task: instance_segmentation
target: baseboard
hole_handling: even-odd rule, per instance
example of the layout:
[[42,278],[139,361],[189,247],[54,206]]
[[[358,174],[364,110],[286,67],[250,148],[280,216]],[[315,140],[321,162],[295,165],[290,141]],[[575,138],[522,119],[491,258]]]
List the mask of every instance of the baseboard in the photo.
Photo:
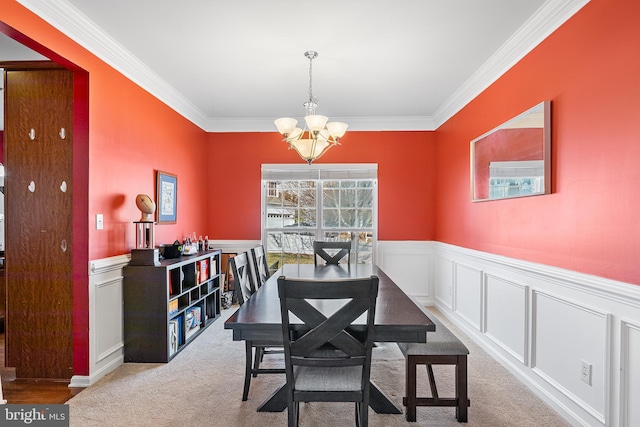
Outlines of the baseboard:
[[74,375],[71,379],[69,387],[76,387],[85,388],[90,386],[96,383],[105,376],[116,369],[124,363],[124,358],[120,356],[110,362],[110,363],[103,366],[98,371],[90,373],[92,375],[86,376]]

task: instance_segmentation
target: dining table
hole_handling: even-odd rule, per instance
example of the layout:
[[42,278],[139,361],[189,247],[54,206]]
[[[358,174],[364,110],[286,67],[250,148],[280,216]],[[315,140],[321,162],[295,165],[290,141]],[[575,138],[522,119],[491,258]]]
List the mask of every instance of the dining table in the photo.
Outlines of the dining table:
[[[277,281],[279,277],[324,281],[361,278],[366,278],[374,275],[379,278],[379,284],[374,325],[374,342],[426,342],[428,332],[435,331],[435,325],[425,312],[376,264],[344,264],[317,266],[313,264],[285,264],[277,271],[246,301],[226,321],[223,328],[232,330],[234,341],[248,340],[277,342],[283,339],[281,317]],[[396,406],[386,394],[371,381],[369,406],[377,413],[402,413],[401,409]],[[259,412],[281,412],[287,408],[285,383],[258,407]]]

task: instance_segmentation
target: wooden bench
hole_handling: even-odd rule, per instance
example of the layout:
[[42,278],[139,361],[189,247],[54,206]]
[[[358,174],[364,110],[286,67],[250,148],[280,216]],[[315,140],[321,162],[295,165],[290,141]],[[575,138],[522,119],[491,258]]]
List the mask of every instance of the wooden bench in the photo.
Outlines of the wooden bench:
[[[403,404],[406,408],[406,421],[416,421],[416,406],[454,406],[456,410],[456,419],[460,422],[467,422],[470,403],[468,398],[467,381],[467,356],[470,352],[465,345],[429,311],[424,309],[427,314],[436,326],[436,331],[427,333],[427,343],[397,343],[405,358],[406,365],[405,391],[406,395],[403,399]],[[432,365],[455,365],[455,397],[442,398],[438,395]],[[418,397],[416,390],[416,373],[417,365],[426,365],[432,397]]]

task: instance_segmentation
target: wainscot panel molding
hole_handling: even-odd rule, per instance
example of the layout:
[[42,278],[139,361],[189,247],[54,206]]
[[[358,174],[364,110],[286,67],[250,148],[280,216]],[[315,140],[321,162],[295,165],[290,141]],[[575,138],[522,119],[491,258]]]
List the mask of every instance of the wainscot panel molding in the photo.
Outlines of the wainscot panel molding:
[[[432,241],[434,277],[428,281],[435,287],[429,294],[435,296],[430,302],[477,343],[573,425],[628,427],[640,425],[640,369],[637,362],[640,358],[640,286],[505,257]],[[583,379],[583,365],[587,376]]]
[[[610,351],[609,342],[609,325],[610,315],[578,303],[543,292],[534,289],[533,293],[532,358],[531,369],[543,379],[578,404],[602,423],[605,423],[605,393],[608,387],[609,376],[605,374],[610,371],[608,356]],[[586,362],[589,379],[583,380],[582,372],[576,376],[576,365],[581,370]]]
[[633,321],[622,320],[621,337],[621,362],[620,417],[622,426],[632,426],[637,425],[640,420],[640,405],[637,404],[640,393],[640,365],[637,358],[640,353],[640,324],[637,319]]
[[473,267],[457,263],[454,266],[454,312],[478,330],[482,330],[482,315],[483,307],[481,303],[483,298],[482,294],[483,282],[483,271]]
[[422,304],[426,304],[434,299],[430,291],[433,287],[431,281],[433,277],[433,250],[430,242],[418,241],[378,241],[376,251],[376,264],[406,293],[412,296]]
[[221,249],[222,253],[240,253],[248,251],[252,248],[254,248],[261,244],[261,240],[209,240],[209,248]]
[[494,276],[486,273],[484,281],[484,300],[482,305],[484,309],[484,331],[487,337],[521,364],[526,365],[528,358],[528,327],[529,323],[528,296],[528,286],[517,283]]
[[69,387],[87,387],[95,383],[104,376],[115,369],[123,363],[124,359],[123,314],[123,278],[122,269],[130,262],[130,255],[126,254],[97,260],[89,261],[89,347],[90,359],[88,376],[74,375],[71,379]]

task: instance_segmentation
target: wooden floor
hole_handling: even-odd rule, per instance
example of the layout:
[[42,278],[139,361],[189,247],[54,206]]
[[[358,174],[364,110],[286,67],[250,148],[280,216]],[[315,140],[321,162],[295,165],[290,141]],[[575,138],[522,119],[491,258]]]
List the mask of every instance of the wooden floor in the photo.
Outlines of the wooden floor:
[[2,386],[3,398],[10,404],[59,404],[64,403],[83,389],[81,388],[69,388],[69,381],[35,380],[24,380],[15,378],[15,369],[4,367],[5,356],[4,345],[4,332],[0,333],[0,373],[2,380]]

